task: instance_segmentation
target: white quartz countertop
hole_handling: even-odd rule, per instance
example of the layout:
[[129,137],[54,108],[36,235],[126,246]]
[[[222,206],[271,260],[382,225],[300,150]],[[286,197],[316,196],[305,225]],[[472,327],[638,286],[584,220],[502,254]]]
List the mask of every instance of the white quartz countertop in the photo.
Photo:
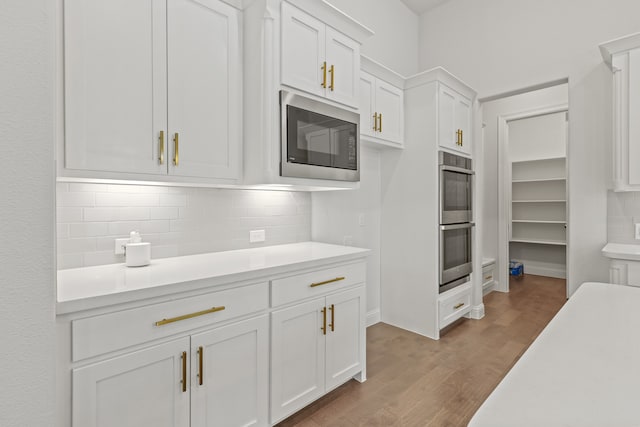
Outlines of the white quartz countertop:
[[288,269],[307,268],[328,263],[365,257],[370,250],[360,248],[313,242],[300,243],[159,259],[153,259],[148,267],[126,267],[124,263],[62,270],[57,272],[57,314],[61,314],[142,299],[214,285],[255,278],[283,272]]
[[638,404],[640,377],[640,349],[638,308],[640,304],[640,288],[600,283],[584,283],[547,326],[475,414],[469,425],[473,427],[494,427],[613,426],[640,426],[640,408]]
[[602,254],[606,257],[614,259],[635,260],[640,260],[640,245],[631,244],[609,243],[602,249]]

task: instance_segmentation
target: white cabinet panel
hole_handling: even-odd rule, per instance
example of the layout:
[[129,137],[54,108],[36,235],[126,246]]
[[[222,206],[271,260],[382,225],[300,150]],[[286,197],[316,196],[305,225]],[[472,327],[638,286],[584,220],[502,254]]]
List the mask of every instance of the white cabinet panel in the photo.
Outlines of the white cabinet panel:
[[629,50],[628,75],[628,82],[629,86],[628,91],[629,95],[628,100],[628,145],[629,185],[640,185],[640,147],[640,124],[636,118],[640,116],[640,81],[640,49]]
[[360,64],[360,44],[305,12],[283,1],[281,9],[282,30],[281,45],[281,80],[282,84],[356,108],[358,104]]
[[439,146],[467,154],[471,154],[471,101],[462,95],[443,84],[439,84],[438,101],[438,124]]
[[152,426],[157,427],[189,427],[189,392],[182,389],[183,361],[187,363],[186,371],[189,372],[188,359],[189,337],[180,339],[94,364],[73,370],[73,425],[87,427],[115,426],[126,427]]
[[329,67],[328,80],[328,88],[326,91],[327,98],[355,108],[358,104],[360,65],[359,44],[330,27],[326,27],[326,59]]
[[457,96],[455,110],[455,123],[461,132],[460,137],[460,143],[459,150],[467,154],[471,154],[471,141],[472,137],[471,122],[471,101],[461,95]]
[[271,385],[271,419],[272,423],[280,420],[324,394],[325,388],[324,372],[325,358],[325,341],[322,329],[323,321],[324,297],[315,300],[278,311],[272,312],[272,338]]
[[[237,178],[239,171],[239,150],[240,138],[239,131],[241,80],[239,61],[240,50],[239,33],[239,11],[217,0],[169,0],[168,5],[168,103],[170,148],[171,158],[168,163],[170,173],[175,175],[214,178]],[[178,147],[173,139],[179,134]],[[179,148],[179,156],[176,160],[175,150]]]
[[376,96],[375,94],[376,110],[379,115],[379,137],[395,143],[402,144],[403,136],[403,94],[402,90],[391,85],[383,81],[378,79],[376,86]]
[[[320,96],[324,95],[323,81],[328,81],[329,72],[325,59],[325,38],[326,28],[325,24],[287,3],[282,2],[282,21],[282,73],[281,77],[282,83]],[[326,65],[327,69],[322,68]]]
[[66,0],[64,4],[65,118],[65,167],[72,169],[140,173],[162,173],[165,168],[158,160],[158,133],[166,128],[166,3],[149,0],[132,1],[124,0]]
[[326,387],[327,391],[336,387],[352,377],[357,373],[363,370],[362,362],[363,360],[362,353],[365,347],[364,324],[365,315],[364,314],[365,308],[364,287],[326,297],[326,306],[328,310],[328,328],[326,338]]
[[360,78],[359,107],[360,117],[361,135],[372,136],[370,137],[376,136],[377,124],[377,119],[374,119],[374,114],[377,114],[375,103],[375,88],[376,78],[368,73],[361,71]]
[[[267,354],[269,349],[268,340],[268,316],[261,317],[248,320],[192,336],[191,343],[191,357],[192,369],[191,382],[192,398],[191,402],[192,408],[191,427],[217,426],[268,426],[268,387],[269,371]],[[202,373],[200,369],[200,360],[202,356]]]

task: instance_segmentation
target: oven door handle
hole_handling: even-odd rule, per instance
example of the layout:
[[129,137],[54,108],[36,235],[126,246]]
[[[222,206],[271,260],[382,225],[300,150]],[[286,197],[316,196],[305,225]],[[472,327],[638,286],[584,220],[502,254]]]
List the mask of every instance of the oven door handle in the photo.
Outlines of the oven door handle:
[[462,229],[467,229],[475,226],[475,223],[471,222],[469,223],[455,224],[445,225],[441,225],[440,228],[443,231],[453,230]]
[[476,173],[473,171],[468,169],[452,166],[444,165],[440,165],[440,169],[444,171],[448,171],[460,173],[469,175],[473,175]]

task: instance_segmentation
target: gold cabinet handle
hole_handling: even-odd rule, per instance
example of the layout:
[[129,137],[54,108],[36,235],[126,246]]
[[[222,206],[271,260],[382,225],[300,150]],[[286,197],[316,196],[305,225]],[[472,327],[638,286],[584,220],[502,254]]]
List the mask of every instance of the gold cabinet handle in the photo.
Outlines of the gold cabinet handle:
[[452,308],[457,309],[458,309],[465,305],[464,303],[459,303],[457,304]]
[[487,276],[483,279],[485,280],[489,280],[492,279],[492,276]]
[[199,346],[198,350],[199,364],[198,379],[199,377],[199,385],[203,385],[203,347]]
[[463,146],[463,130],[460,130],[460,146]]
[[327,86],[327,70],[326,61],[324,61],[322,66],[321,67],[323,74],[323,79],[321,85],[324,88],[328,87]]
[[374,124],[373,129],[375,131],[379,130],[377,128],[378,118],[378,114],[376,113],[375,112],[373,116],[374,120]]
[[183,351],[181,356],[182,360],[182,382],[181,380],[182,386],[182,392],[186,392],[187,390],[187,352]]
[[321,310],[323,317],[323,323],[321,329],[323,333],[323,335],[326,335],[326,323],[327,319],[326,312],[326,307],[323,307]]
[[381,132],[382,132],[382,125],[383,121],[381,120],[383,120],[382,113],[379,113],[379,124],[378,131]]
[[178,166],[179,164],[179,134],[176,132],[174,135],[174,140],[173,138],[174,144],[174,156],[173,161],[174,165]]
[[331,312],[331,322],[329,325],[330,328],[332,332],[334,331],[335,323],[335,307],[332,303],[329,309]]
[[196,317],[211,313],[220,311],[225,310],[225,306],[219,306],[217,307],[213,307],[209,309],[204,310],[189,314],[179,316],[171,318],[166,318],[159,321],[155,322],[155,326],[160,326]]
[[460,129],[459,129],[457,130],[456,131],[456,137],[457,135],[456,145],[460,146]]
[[318,282],[310,284],[310,287],[315,287],[324,285],[335,282],[340,281],[345,279],[345,277],[336,277],[336,278],[320,282]]
[[162,165],[164,164],[164,132],[162,129],[159,134],[159,164]]
[[334,86],[335,68],[332,64],[329,70],[329,71],[331,75],[330,78],[330,83],[329,87],[331,91],[334,91]]

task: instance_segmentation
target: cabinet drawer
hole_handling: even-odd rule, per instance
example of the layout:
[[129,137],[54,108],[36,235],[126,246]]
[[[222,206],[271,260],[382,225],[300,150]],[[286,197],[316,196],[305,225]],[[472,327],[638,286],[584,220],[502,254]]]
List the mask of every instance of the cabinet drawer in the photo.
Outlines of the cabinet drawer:
[[494,280],[494,264],[483,267],[482,272],[482,277],[483,287],[488,285],[492,283]]
[[453,289],[451,294],[446,294],[439,299],[439,326],[441,329],[469,312],[471,308],[471,285],[467,284]]
[[321,295],[357,284],[365,282],[365,262],[357,263],[334,267],[274,280],[271,281],[272,305],[274,307],[310,297]]
[[[187,298],[81,319],[72,321],[72,360],[76,361],[157,339],[188,330],[263,310],[268,309],[268,284],[266,282],[257,284],[224,290]],[[164,324],[156,325],[156,321],[171,320]],[[214,307],[220,310],[207,312]],[[197,316],[190,317],[193,313]]]

